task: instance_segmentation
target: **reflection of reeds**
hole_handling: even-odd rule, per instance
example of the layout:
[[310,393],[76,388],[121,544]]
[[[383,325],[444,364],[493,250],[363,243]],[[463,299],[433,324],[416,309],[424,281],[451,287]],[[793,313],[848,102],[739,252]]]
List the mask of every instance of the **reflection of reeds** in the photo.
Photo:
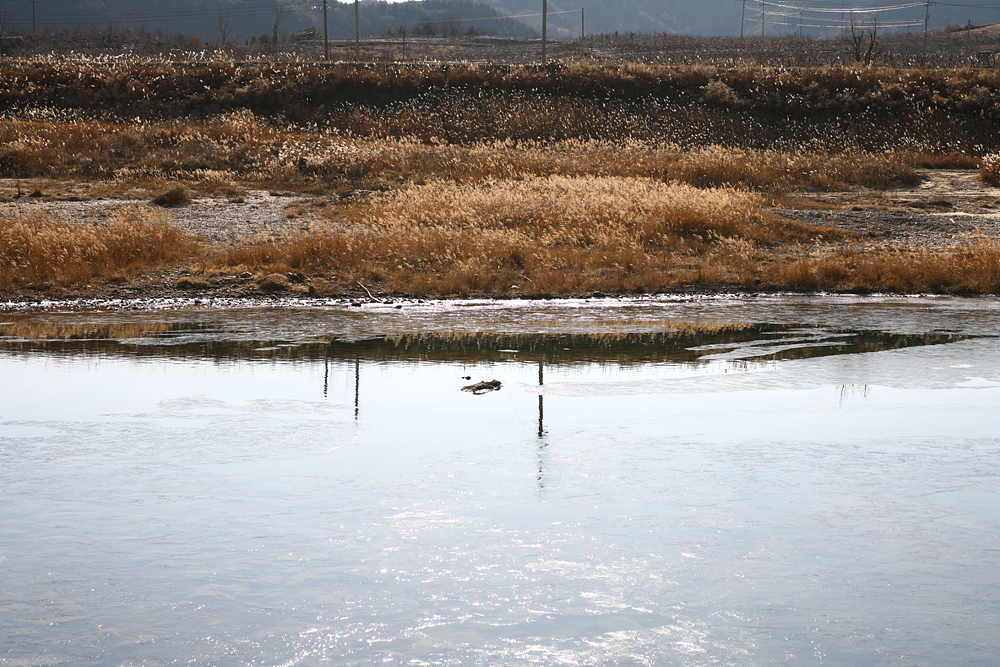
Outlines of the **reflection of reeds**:
[[[224,326],[187,324],[163,326],[126,325],[82,324],[62,330],[57,326],[0,326],[0,350],[34,353],[42,350],[62,354],[200,358],[231,360],[307,361],[324,360],[472,363],[508,361],[566,364],[582,363],[627,366],[648,363],[695,363],[721,355],[726,361],[804,359],[842,354],[852,354],[955,342],[966,337],[950,334],[899,335],[881,332],[835,331],[798,326],[754,323],[732,324],[674,323],[664,323],[665,331],[644,333],[554,334],[510,334],[490,332],[445,332],[366,338],[353,341],[307,342],[291,344],[278,340],[245,340],[239,332],[227,340]],[[174,329],[183,334],[175,339],[168,334]],[[147,339],[138,345],[135,339]]]
[[0,288],[37,287],[82,283],[95,279],[113,279],[140,272],[148,272],[159,266],[191,255],[196,247],[195,239],[167,224],[161,215],[140,207],[125,208],[112,213],[105,224],[96,226],[73,223],[38,212],[26,212],[14,207],[0,211]]
[[407,334],[387,336],[384,340],[399,350],[497,351],[515,349],[519,352],[531,352],[551,350],[560,350],[564,348],[581,349],[611,350],[625,346],[674,344],[678,341],[704,337],[745,337],[749,331],[758,335],[762,332],[781,329],[768,325],[744,323],[658,322],[657,326],[665,330],[655,333],[609,332],[587,334],[512,334],[488,332],[455,332]]
[[0,324],[0,340],[5,342],[102,340],[109,341],[116,341],[151,337],[188,326],[159,321],[94,323],[90,322],[69,322],[62,318],[37,320],[32,318],[10,318]]

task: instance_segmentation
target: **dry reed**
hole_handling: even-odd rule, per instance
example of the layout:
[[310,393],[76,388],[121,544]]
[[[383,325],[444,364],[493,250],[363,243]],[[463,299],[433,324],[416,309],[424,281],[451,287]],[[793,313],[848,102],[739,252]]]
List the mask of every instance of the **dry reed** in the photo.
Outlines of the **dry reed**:
[[761,272],[765,280],[778,288],[801,291],[874,292],[919,293],[923,292],[991,294],[1000,293],[1000,240],[982,235],[975,235],[940,251],[920,248],[876,247],[819,251],[784,262],[772,263]]
[[368,202],[328,207],[329,222],[308,233],[281,241],[267,240],[219,254],[205,270],[256,271],[259,276],[297,271],[324,278],[336,292],[351,288],[359,281],[388,293],[427,296],[516,295],[653,292],[680,288],[769,289],[805,291],[1000,293],[1000,241],[980,235],[941,250],[862,245],[855,237],[830,227],[811,227],[781,218],[763,209],[758,195],[726,188],[704,189],[646,178],[549,176],[476,183],[441,181],[375,196]]
[[980,177],[982,181],[990,185],[996,186],[1000,186],[1000,153],[993,153],[984,157],[980,168]]
[[343,187],[388,188],[403,182],[447,178],[466,181],[554,175],[639,176],[678,181],[701,187],[728,185],[761,190],[828,190],[855,187],[882,188],[917,182],[913,163],[930,158],[908,151],[880,152],[804,150],[749,150],[716,146],[686,149],[674,144],[626,139],[621,141],[570,139],[555,142],[491,140],[459,145],[408,138],[366,139],[344,137],[287,127],[281,129],[247,111],[200,123],[166,124],[0,119],[0,175],[23,178],[44,177],[100,179],[122,185],[144,183],[158,192],[183,182],[200,191],[235,191],[244,186],[309,190]]
[[752,266],[777,244],[806,242],[840,234],[832,228],[818,229],[782,219],[762,209],[757,196],[729,189],[702,189],[645,178],[551,176],[469,184],[441,181],[376,196],[370,203],[331,207],[329,224],[306,235],[284,241],[266,241],[223,253],[215,260],[219,265],[253,269],[263,274],[296,271],[329,276],[336,284],[377,283],[390,292],[430,295],[577,293],[596,290],[619,292],[654,291],[682,284],[752,281]]
[[96,226],[74,223],[39,212],[28,212],[16,207],[0,208],[0,289],[27,287],[36,289],[85,283],[97,279],[115,279],[142,272],[148,272],[163,265],[189,257],[195,252],[197,243],[194,238],[168,225],[162,215],[143,207],[127,207],[112,213],[105,224]]

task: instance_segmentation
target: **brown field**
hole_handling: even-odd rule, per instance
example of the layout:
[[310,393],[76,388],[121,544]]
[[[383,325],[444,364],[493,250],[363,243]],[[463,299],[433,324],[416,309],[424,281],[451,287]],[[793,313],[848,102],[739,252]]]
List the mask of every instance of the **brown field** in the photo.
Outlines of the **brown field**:
[[[285,292],[322,295],[505,296],[735,289],[1000,293],[1000,246],[994,229],[954,238],[947,246],[895,243],[823,222],[806,224],[780,213],[787,208],[838,209],[814,193],[915,188],[925,168],[979,169],[981,183],[997,185],[1000,114],[1000,71],[978,68],[788,67],[564,63],[549,67],[235,63],[92,63],[0,61],[0,196],[10,202],[0,210],[0,296],[6,299],[176,292],[211,295],[238,282],[242,295]],[[224,242],[181,231],[165,207],[194,208],[223,197],[233,208],[256,191],[290,194],[284,232]],[[132,201],[101,221],[74,219],[70,199]]]

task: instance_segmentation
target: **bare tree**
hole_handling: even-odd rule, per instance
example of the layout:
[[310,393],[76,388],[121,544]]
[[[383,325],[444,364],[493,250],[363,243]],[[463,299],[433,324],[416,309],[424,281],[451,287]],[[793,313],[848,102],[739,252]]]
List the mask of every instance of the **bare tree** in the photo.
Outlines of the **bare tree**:
[[8,49],[8,42],[12,40],[14,29],[12,21],[8,19],[6,14],[0,14],[0,55],[7,55]]
[[230,42],[238,38],[238,35],[234,35],[234,29],[228,18],[224,14],[220,13],[218,17],[216,28],[216,32],[219,38],[219,46],[224,47]]
[[276,51],[279,40],[279,34],[280,26],[285,17],[285,9],[283,4],[278,0],[274,0],[274,19],[272,41],[272,50]]
[[877,19],[873,19],[871,29],[866,29],[864,23],[857,25],[852,14],[849,30],[845,35],[854,62],[862,63],[866,66],[870,66],[876,59],[882,56],[884,49],[878,37],[878,26]]

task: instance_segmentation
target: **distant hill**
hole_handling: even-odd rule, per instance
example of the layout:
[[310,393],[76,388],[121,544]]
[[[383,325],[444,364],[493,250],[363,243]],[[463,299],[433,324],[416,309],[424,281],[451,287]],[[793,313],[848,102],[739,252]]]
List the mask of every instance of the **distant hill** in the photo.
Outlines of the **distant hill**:
[[[98,30],[111,24],[118,28],[152,33],[181,34],[215,42],[224,34],[227,40],[242,42],[261,34],[271,35],[277,19],[281,36],[305,29],[317,28],[321,35],[323,23],[322,0],[39,0],[35,6],[35,30]],[[484,3],[473,0],[425,0],[399,3],[379,2],[361,2],[359,9],[360,32],[365,36],[374,36],[402,27],[444,34],[467,31],[472,28],[481,33],[531,37],[537,34],[523,22],[503,18],[506,14]],[[354,2],[328,2],[328,31],[331,38],[353,37],[355,33]],[[30,0],[0,2],[0,13],[16,30],[29,31],[33,28]]]
[[[761,3],[754,0],[662,0],[548,0],[550,34],[554,37],[579,37],[581,29],[581,9],[584,9],[585,29],[588,34],[623,32],[684,34],[697,36],[740,35],[742,28],[746,36],[761,35]],[[816,38],[835,37],[840,34],[845,16],[820,12],[798,11],[797,7],[830,9],[833,3],[814,0],[788,1],[789,9],[780,9],[771,1],[765,7],[763,22],[766,35],[773,36],[801,33]],[[945,6],[931,2],[929,29],[938,31],[949,25],[984,25],[1000,21],[1000,3],[971,2],[966,6]],[[874,16],[886,29],[922,31],[926,8],[922,5],[874,14],[857,12],[855,16],[858,23],[870,22]],[[511,15],[540,14],[543,0],[484,0],[490,5]],[[906,4],[888,0],[866,0],[862,2],[846,0],[835,7],[885,7]],[[520,19],[538,29],[541,24],[540,15]]]
[[[112,24],[119,28],[195,36],[205,41],[216,41],[223,31],[231,41],[243,41],[257,35],[272,33],[276,18],[280,18],[280,35],[308,28],[322,29],[322,0],[36,0],[0,0],[0,15],[17,30],[30,31],[34,6],[36,29],[88,31]],[[760,35],[762,27],[769,36],[801,33],[816,38],[839,36],[845,16],[807,11],[809,7],[829,9],[835,5],[827,0],[789,0],[789,9],[779,9],[780,0],[769,0],[762,18],[760,0],[548,0],[550,37],[555,38],[577,38],[584,29],[588,34],[607,33],[679,34],[701,36],[728,35]],[[418,0],[403,2],[363,0],[360,5],[361,34],[370,37],[401,27],[451,33],[475,29],[479,32],[533,37],[540,29],[542,0]],[[970,2],[967,6],[931,4],[930,30],[939,30],[949,26],[982,26],[1000,21],[1000,3]],[[924,5],[875,14],[856,13],[857,22],[868,22],[877,15],[880,24],[891,30],[923,31]],[[330,38],[354,37],[354,3],[329,0],[328,21]],[[882,7],[906,5],[892,0],[845,0],[836,7]],[[581,8],[584,12],[585,25],[581,25]],[[503,16],[525,17],[511,21]]]

